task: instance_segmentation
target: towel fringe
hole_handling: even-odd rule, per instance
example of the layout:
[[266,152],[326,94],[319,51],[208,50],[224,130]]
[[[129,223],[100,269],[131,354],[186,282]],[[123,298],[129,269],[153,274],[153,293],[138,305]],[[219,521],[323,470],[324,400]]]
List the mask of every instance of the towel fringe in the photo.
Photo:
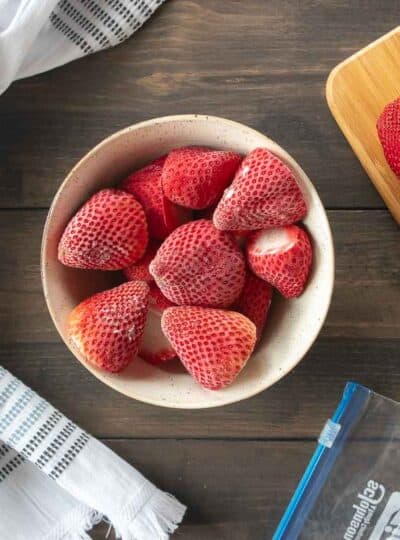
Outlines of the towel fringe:
[[66,515],[62,521],[58,523],[56,527],[47,535],[45,540],[91,540],[91,537],[86,533],[103,520],[103,515],[85,505],[81,504]]
[[115,534],[117,539],[126,540],[168,540],[170,536],[177,528],[182,520],[186,510],[186,506],[179,502],[175,497],[168,493],[157,490],[152,496],[134,517],[131,521],[126,522],[124,525],[113,523]]

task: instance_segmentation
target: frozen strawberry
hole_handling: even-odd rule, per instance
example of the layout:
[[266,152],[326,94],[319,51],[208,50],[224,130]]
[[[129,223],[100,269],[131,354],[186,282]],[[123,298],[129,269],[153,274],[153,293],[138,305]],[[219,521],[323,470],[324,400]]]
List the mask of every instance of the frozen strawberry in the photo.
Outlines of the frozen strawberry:
[[229,307],[239,295],[243,287],[245,278],[245,263],[244,258],[240,250],[228,233],[216,229],[210,220],[198,220],[183,225],[176,229],[162,244],[149,267],[150,272],[163,294],[171,301],[179,305],[197,305],[215,307]]
[[146,252],[142,258],[134,264],[122,270],[125,277],[128,281],[135,280],[141,280],[149,283],[153,282],[153,278],[149,271],[149,265],[156,253],[158,248],[158,244],[151,242],[148,246]]
[[285,227],[260,231],[253,234],[249,241],[247,248],[248,260],[252,270],[258,276],[277,288],[284,297],[291,298],[299,296],[303,290],[309,274],[312,258],[312,247],[307,232],[295,225]]
[[400,98],[398,98],[386,106],[379,117],[377,123],[377,127],[378,135],[382,145],[387,162],[396,175],[400,176]]
[[170,307],[165,311],[162,318],[162,328],[189,373],[205,388],[213,390],[219,390],[231,384],[246,364],[254,348],[256,340],[256,326],[247,318],[238,312],[207,308],[186,306]]
[[272,286],[249,271],[247,274],[245,284],[241,294],[233,309],[241,313],[251,320],[255,324],[257,332],[257,340],[259,340],[265,325],[271,304],[273,290]]
[[213,220],[215,226],[222,230],[254,230],[284,226],[292,224],[300,220],[306,215],[307,209],[303,195],[290,168],[279,158],[264,148],[257,148],[249,153],[242,163],[234,178],[232,184],[225,191],[214,213]]
[[133,264],[142,257],[146,249],[148,241],[147,223],[143,209],[133,196],[118,189],[103,189],[91,197],[78,211],[70,221],[65,229],[58,246],[58,259],[65,265],[83,269],[118,270]]
[[171,151],[164,164],[162,175],[162,183],[165,196],[176,204],[193,209],[202,209],[210,206],[217,202],[224,190],[230,183],[242,159],[240,155],[234,152],[215,150],[194,146],[179,148]]
[[140,281],[132,281],[92,296],[81,303],[71,311],[68,321],[68,331],[71,342],[89,362],[102,369],[109,372],[119,372],[136,358],[140,341],[144,330],[148,305],[149,286],[145,283]]
[[161,178],[165,157],[161,157],[143,168],[129,175],[121,184],[121,188],[135,196],[144,208],[148,224],[150,237],[161,240],[167,237],[175,228],[191,218],[184,209],[175,208],[174,204],[164,197],[162,189]]
[[165,309],[174,305],[163,295],[156,285],[150,285],[149,302],[149,309],[145,327],[139,350],[139,355],[148,362],[154,365],[160,365],[164,363],[177,358],[177,355],[161,328],[161,317]]

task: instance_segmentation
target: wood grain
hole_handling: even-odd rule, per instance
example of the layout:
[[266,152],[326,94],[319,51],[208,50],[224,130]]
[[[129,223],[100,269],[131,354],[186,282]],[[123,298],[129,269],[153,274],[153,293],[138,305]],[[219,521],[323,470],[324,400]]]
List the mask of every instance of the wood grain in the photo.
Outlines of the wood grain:
[[[161,487],[178,495],[191,509],[176,537],[191,540],[254,540],[270,538],[315,446],[314,439],[337,403],[346,381],[353,378],[392,398],[400,400],[400,286],[398,229],[330,114],[325,101],[324,84],[332,67],[392,28],[398,17],[398,2],[366,0],[361,3],[342,0],[269,0],[231,1],[195,0],[168,0],[134,38],[117,47],[15,84],[0,98],[0,362],[89,431],[93,432]],[[292,373],[269,390],[249,400],[219,409],[199,411],[166,410],[136,402],[105,387],[78,364],[60,341],[48,315],[42,295],[39,272],[40,240],[47,208],[62,179],[78,159],[104,137],[125,126],[155,116],[192,112],[215,114],[243,122],[273,137],[298,160],[315,184],[329,212],[335,240],[337,280],[332,306],[324,329],[311,351]],[[108,529],[103,525],[92,537],[102,539]]]
[[347,208],[384,207],[336,125],[326,105],[324,90],[326,78],[333,66],[360,48],[391,29],[398,15],[398,3],[387,1],[383,10],[381,0],[365,0],[360,8],[353,2],[324,0],[303,2],[251,0],[244,5],[240,0],[216,2],[212,0],[169,0],[134,38],[115,48],[83,59],[47,73],[15,83],[0,99],[0,202],[2,207],[47,207],[60,182],[78,159],[99,141],[114,131],[138,121],[162,115],[193,112],[219,115],[245,123],[269,135],[289,151],[300,163],[314,182],[327,206]]
[[[46,211],[0,211],[0,250],[2,257],[0,268],[1,335],[0,344],[2,363],[89,430],[99,436],[126,437],[297,437],[315,436],[336,403],[347,379],[356,379],[373,386],[391,397],[400,399],[398,357],[400,330],[400,289],[398,229],[386,211],[329,211],[329,218],[333,229],[336,248],[336,285],[333,302],[326,324],[319,339],[307,357],[291,375],[263,394],[245,402],[211,411],[168,411],[134,402],[103,386],[78,364],[60,341],[48,314],[42,295],[39,271],[39,250],[41,233]],[[93,415],[93,403],[97,411]]]
[[[386,211],[330,211],[328,215],[332,226],[336,251],[336,283],[332,306],[322,333],[324,337],[339,337],[395,338],[399,336],[400,314],[399,266],[400,250],[397,227]],[[39,265],[40,244],[46,211],[27,211],[10,210],[0,213],[0,248],[2,255],[0,267],[0,300],[3,307],[0,311],[1,339],[3,343],[24,342],[54,343],[60,341],[48,316],[41,289]]]
[[28,343],[15,345],[3,343],[0,347],[2,364],[87,430],[98,437],[137,438],[155,438],[270,439],[306,439],[316,436],[336,406],[347,380],[356,380],[393,399],[400,400],[400,365],[398,359],[399,339],[388,340],[347,338],[320,338],[306,357],[295,370],[273,387],[251,399],[224,407],[199,411],[170,410],[147,405],[130,399],[117,393],[98,381],[77,362],[65,349],[64,344]]
[[399,179],[391,169],[386,161],[381,144],[378,137],[376,126],[377,119],[387,104],[400,96],[400,26],[340,64],[331,72],[327,84],[327,98],[331,111],[371,180],[386,203],[396,221],[400,224],[400,184]]
[[[242,441],[167,441],[154,439],[150,441],[104,441],[162,488],[171,491],[190,507],[176,538],[184,540],[263,540],[270,538],[315,447],[315,443]],[[103,526],[92,538],[102,540],[107,527]],[[160,455],[167,455],[169,459],[160,459]]]

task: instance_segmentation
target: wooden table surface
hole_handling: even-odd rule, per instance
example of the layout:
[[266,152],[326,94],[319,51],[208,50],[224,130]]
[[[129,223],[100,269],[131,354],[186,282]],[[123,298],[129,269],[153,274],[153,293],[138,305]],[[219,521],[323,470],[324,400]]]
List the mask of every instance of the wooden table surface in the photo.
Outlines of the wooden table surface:
[[[270,538],[314,448],[317,435],[336,404],[347,379],[358,381],[400,401],[400,232],[331,117],[323,93],[328,72],[338,62],[398,24],[398,1],[296,0],[169,0],[133,38],[116,48],[17,83],[0,97],[0,291],[1,363],[136,466],[161,487],[175,494],[190,507],[177,538],[192,540],[254,540]],[[72,357],[58,337],[44,303],[39,276],[39,252],[42,229],[49,204],[64,175],[83,154],[108,134],[141,120],[166,114],[195,112],[218,115],[240,121],[270,135],[298,160],[315,184],[328,211],[336,246],[336,287],[329,316],[317,342],[296,370],[269,390],[244,402],[214,410],[188,411],[161,409],[128,399],[101,384]],[[92,536],[103,539],[104,527]]]

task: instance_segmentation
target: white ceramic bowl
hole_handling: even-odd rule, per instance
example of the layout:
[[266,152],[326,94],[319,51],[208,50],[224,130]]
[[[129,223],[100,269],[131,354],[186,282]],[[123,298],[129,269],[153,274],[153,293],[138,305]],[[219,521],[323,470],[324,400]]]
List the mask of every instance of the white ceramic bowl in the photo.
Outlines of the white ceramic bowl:
[[[61,336],[72,352],[89,371],[106,384],[126,395],[144,402],[175,408],[203,408],[223,405],[248,398],[271,386],[296,366],[316,339],[328,311],[334,283],[334,252],[330,229],[324,208],[309,178],[291,156],[266,136],[241,124],[217,117],[194,115],[183,115],[154,119],[131,126],[107,138],[87,154],[71,171],[57,192],[49,212],[43,235],[41,268],[44,293],[50,313]],[[304,222],[313,238],[313,264],[310,278],[305,291],[299,299],[285,300],[275,295],[269,319],[261,342],[241,373],[232,385],[222,391],[211,391],[201,388],[184,369],[175,365],[162,369],[151,366],[139,358],[120,374],[108,374],[89,364],[67,339],[66,323],[68,314],[80,301],[98,291],[114,285],[115,273],[98,272],[70,269],[57,261],[57,246],[64,228],[77,209],[95,192],[102,188],[115,185],[131,171],[166,153],[171,149],[184,145],[201,145],[237,151],[244,155],[256,147],[265,147],[283,159],[293,170],[305,196],[309,211]]]

